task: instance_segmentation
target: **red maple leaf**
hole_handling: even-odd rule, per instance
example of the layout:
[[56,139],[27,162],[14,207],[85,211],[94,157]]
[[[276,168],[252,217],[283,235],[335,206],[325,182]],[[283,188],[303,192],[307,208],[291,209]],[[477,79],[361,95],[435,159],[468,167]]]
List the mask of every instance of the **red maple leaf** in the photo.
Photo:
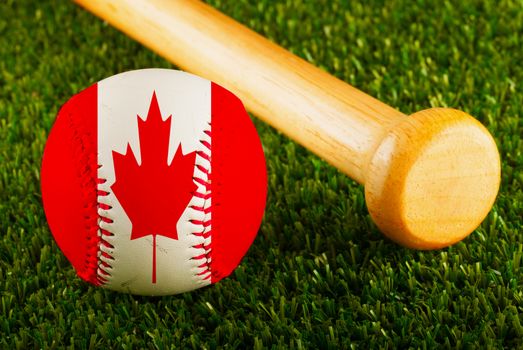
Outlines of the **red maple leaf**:
[[193,180],[193,175],[196,151],[183,156],[180,143],[178,146],[171,164],[168,164],[168,153],[171,122],[171,115],[163,122],[155,92],[153,92],[147,118],[144,122],[137,114],[138,123],[141,159],[140,165],[128,143],[125,155],[113,151],[114,168],[116,181],[111,187],[132,224],[131,241],[151,234],[153,238],[153,262],[152,283],[156,283],[156,235],[160,235],[174,239],[179,239],[176,225],[197,187]]

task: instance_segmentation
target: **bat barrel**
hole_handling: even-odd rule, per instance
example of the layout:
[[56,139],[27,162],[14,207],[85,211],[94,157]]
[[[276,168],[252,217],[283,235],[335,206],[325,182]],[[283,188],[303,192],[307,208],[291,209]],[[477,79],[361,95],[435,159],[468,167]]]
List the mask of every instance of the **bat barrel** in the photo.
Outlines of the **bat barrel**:
[[481,124],[465,113],[450,109],[433,109],[419,112],[409,117],[301,59],[205,4],[191,0],[75,0],[81,5],[182,68],[214,81],[227,88],[240,97],[250,111],[327,161],[366,187],[365,192],[369,211],[378,226],[387,236],[409,247],[424,249],[444,247],[465,237],[481,223],[493,204],[499,188],[500,168],[499,155],[494,140]]

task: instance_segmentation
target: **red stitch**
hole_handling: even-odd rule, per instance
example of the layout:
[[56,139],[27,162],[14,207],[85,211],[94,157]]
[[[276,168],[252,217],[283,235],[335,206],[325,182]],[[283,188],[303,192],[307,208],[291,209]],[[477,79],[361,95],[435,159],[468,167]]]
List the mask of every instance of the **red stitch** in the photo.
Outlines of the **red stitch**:
[[101,190],[98,190],[97,192],[98,196],[106,196],[110,193],[109,192]]
[[108,223],[113,223],[114,221],[112,219],[102,216],[100,216],[101,221]]
[[198,260],[206,257],[206,254],[205,253],[197,256],[192,257],[193,260]]
[[206,260],[204,263],[198,266],[198,268],[202,268],[210,266],[209,265],[209,264]]
[[[100,274],[104,274],[102,275],[106,276],[110,277],[110,274],[104,270],[100,268],[98,269],[99,273]],[[103,278],[102,276],[101,278]]]
[[210,150],[211,150],[211,144],[209,142],[202,140],[200,140],[201,143]]
[[194,236],[201,237],[205,238],[205,239],[210,237],[211,235],[211,231],[205,233],[201,232],[193,233]]
[[211,197],[211,193],[203,194],[199,192],[195,192],[194,195],[195,197],[205,199],[209,199]]
[[102,242],[100,244],[105,246],[106,248],[110,249],[114,249],[114,246],[102,238]]
[[115,235],[111,232],[104,229],[100,229],[100,230],[102,234],[102,236],[108,236],[110,237]]
[[211,225],[211,221],[210,219],[205,221],[199,220],[190,220],[190,222],[197,225],[201,225],[205,228]]
[[99,283],[100,284],[102,285],[107,283],[108,281],[108,280],[103,278],[99,275],[98,274],[97,279]]
[[210,219],[205,221],[201,220],[188,220],[192,223],[198,225],[203,225],[205,227],[209,227],[207,226],[211,225],[211,221]]
[[111,265],[110,265],[104,261],[102,261],[104,260],[100,261],[100,265],[106,268],[111,268]]
[[205,212],[203,213],[207,214],[211,212],[211,208],[210,206],[207,208],[202,207],[204,206],[195,206],[193,205],[189,207],[192,209],[198,211]]
[[206,245],[202,243],[194,246],[193,247],[193,248],[200,249],[204,249],[206,250],[210,248],[211,244]]
[[209,161],[209,162],[211,161],[211,157],[206,153],[203,151],[196,151],[197,155],[198,155],[203,158]]
[[206,189],[209,189],[211,184],[206,181],[202,179],[197,177],[193,177],[193,180],[197,183],[201,185],[206,187]]
[[196,165],[196,166],[199,170],[207,175],[209,175],[209,171],[202,166],[197,164]]

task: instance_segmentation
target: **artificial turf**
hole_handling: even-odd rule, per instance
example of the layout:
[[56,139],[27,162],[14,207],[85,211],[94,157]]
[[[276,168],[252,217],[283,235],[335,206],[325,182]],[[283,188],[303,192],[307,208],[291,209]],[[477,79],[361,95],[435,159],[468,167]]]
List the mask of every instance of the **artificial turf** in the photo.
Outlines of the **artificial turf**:
[[266,153],[269,177],[268,205],[259,236],[237,270],[228,278],[211,287],[181,295],[158,298],[138,297],[91,287],[79,279],[54,242],[43,214],[39,185],[39,170],[44,143],[59,107],[76,92],[105,77],[128,70],[149,67],[173,67],[169,63],[70,2],[2,0],[0,4],[0,349],[54,348],[104,349],[113,348],[332,348],[523,348],[523,238],[521,234],[523,207],[523,4],[522,0],[480,1],[313,1],[210,1],[215,7],[318,66],[408,114],[432,106],[458,107],[477,117],[494,135],[502,157],[502,180],[499,198],[484,223],[463,242],[442,250],[421,252],[403,248],[383,237],[371,221],[364,203],[362,187],[263,123],[255,119]]

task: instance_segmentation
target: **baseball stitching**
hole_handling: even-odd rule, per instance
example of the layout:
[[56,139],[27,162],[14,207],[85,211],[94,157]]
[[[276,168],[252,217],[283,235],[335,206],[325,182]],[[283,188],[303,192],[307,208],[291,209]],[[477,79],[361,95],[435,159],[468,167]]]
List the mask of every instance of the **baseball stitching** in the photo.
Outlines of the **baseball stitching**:
[[[109,224],[114,223],[112,219],[103,214],[112,209],[112,206],[103,202],[103,199],[111,193],[101,188],[103,184],[105,184],[107,180],[106,179],[98,178],[97,184],[98,220],[98,236],[100,239],[98,253],[98,258],[97,279],[101,285],[107,283],[112,267],[112,263],[114,260],[112,253],[115,247],[110,243],[108,238],[115,235],[106,228],[103,223]],[[98,168],[102,167],[100,164]]]
[[67,120],[71,131],[71,135],[73,150],[76,156],[79,166],[77,167],[82,196],[83,196],[85,228],[88,232],[86,236],[86,243],[87,247],[86,251],[85,264],[83,269],[77,271],[80,277],[86,280],[92,281],[96,281],[95,273],[98,262],[97,254],[99,242],[98,237],[91,235],[90,232],[96,225],[97,216],[93,214],[95,203],[91,202],[92,189],[94,185],[94,179],[89,175],[92,173],[91,164],[96,164],[93,158],[97,156],[88,151],[91,147],[93,135],[87,132],[71,112],[67,114]]
[[[193,196],[202,200],[204,205],[190,205],[191,209],[204,215],[201,220],[191,220],[192,224],[197,225],[197,230],[193,231],[193,235],[204,239],[203,243],[193,246],[193,248],[198,249],[201,253],[192,257],[193,260],[200,260],[201,264],[197,267],[204,270],[196,274],[203,281],[207,280],[211,278],[210,261],[211,263],[211,237],[212,233],[211,220],[212,205],[211,200],[212,195],[211,188],[211,130],[205,130],[200,143],[203,147],[195,153],[197,154],[195,164],[195,168],[193,180],[199,186]],[[209,122],[209,129],[212,127]]]

